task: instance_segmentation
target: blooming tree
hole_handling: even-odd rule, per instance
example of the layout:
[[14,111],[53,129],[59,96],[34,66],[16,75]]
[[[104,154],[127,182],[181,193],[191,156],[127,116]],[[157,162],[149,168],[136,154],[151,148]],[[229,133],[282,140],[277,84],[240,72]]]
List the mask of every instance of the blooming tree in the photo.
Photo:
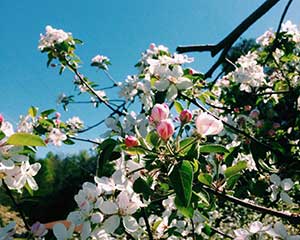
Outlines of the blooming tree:
[[[40,163],[31,163],[31,157],[38,146],[72,144],[78,141],[86,141],[97,145],[95,152],[98,156],[97,168],[94,172],[94,182],[84,182],[82,188],[74,198],[78,207],[67,216],[68,226],[58,222],[50,232],[42,223],[29,224],[23,215],[28,232],[26,238],[46,238],[52,233],[58,239],[201,239],[218,238],[241,239],[300,239],[299,230],[300,218],[299,211],[300,105],[300,86],[299,82],[300,62],[300,30],[288,20],[277,33],[268,31],[257,39],[257,46],[233,63],[235,70],[224,74],[214,82],[208,81],[205,75],[187,67],[194,59],[183,54],[171,53],[166,46],[151,44],[136,65],[138,74],[128,76],[124,82],[116,82],[109,73],[110,58],[99,55],[92,58],[91,66],[103,70],[112,82],[112,88],[118,88],[121,102],[116,104],[97,84],[79,71],[81,64],[80,59],[75,53],[76,47],[82,43],[70,33],[47,26],[45,34],[41,35],[38,49],[48,57],[47,65],[58,66],[60,75],[66,68],[74,73],[76,90],[86,95],[91,105],[109,108],[112,113],[98,124],[86,128],[80,118],[73,117],[66,121],[62,120],[61,114],[52,109],[41,112],[36,108],[31,107],[16,129],[0,115],[0,174],[2,186],[12,198],[11,191],[15,190],[21,193],[25,187],[30,192],[38,188],[34,178],[41,167]],[[83,139],[77,135],[90,130],[102,123],[109,129],[100,140]],[[14,233],[14,223],[0,229],[0,239],[11,239]],[[108,163],[114,163],[115,172],[108,177],[102,175],[103,167]],[[59,100],[65,108],[76,99],[72,96],[61,95]],[[136,102],[140,105],[141,112],[136,112]]]

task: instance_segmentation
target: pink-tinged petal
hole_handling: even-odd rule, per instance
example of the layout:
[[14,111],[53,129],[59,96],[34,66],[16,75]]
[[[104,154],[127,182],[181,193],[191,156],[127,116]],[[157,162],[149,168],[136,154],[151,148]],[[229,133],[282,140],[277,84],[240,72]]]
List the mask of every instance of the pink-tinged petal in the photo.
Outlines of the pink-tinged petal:
[[171,120],[169,119],[164,120],[160,121],[158,125],[157,126],[157,132],[160,137],[165,141],[166,141],[173,135],[174,131],[174,126]]
[[206,113],[201,113],[197,118],[195,123],[196,123],[197,132],[202,136],[213,135],[219,134],[223,129],[223,125],[222,121],[221,121]]
[[281,186],[284,191],[288,191],[291,190],[294,184],[294,182],[289,178],[287,178],[281,181]]

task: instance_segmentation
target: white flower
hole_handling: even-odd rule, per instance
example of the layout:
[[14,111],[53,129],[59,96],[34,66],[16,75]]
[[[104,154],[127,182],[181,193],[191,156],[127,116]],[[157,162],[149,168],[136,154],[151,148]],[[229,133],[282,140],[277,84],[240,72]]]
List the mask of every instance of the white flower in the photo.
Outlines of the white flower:
[[53,128],[50,133],[49,132],[48,138],[51,143],[56,146],[60,146],[62,145],[62,141],[66,140],[67,138],[67,136],[63,133],[62,133],[60,129],[56,128]]
[[106,177],[100,177],[102,178],[96,177],[94,179],[95,181],[102,190],[107,194],[111,194],[116,190],[121,190],[121,191],[125,189],[128,182],[124,174],[121,170],[116,170],[110,178]]
[[296,43],[300,42],[300,32],[296,25],[294,24],[289,20],[288,21],[283,24],[282,23],[281,31],[286,32],[291,35],[292,35],[293,39]]
[[51,27],[52,26],[46,26],[46,34],[44,35],[41,34],[38,48],[41,50],[42,50],[47,47],[52,47],[57,43],[61,43],[66,40],[72,36],[71,33],[67,33],[60,29],[56,29]]
[[80,118],[75,116],[71,118],[66,121],[66,123],[71,130],[76,132],[77,131],[83,128],[84,125],[82,120],[80,120]]
[[273,237],[280,237],[280,239],[287,240],[300,240],[300,235],[296,235],[290,236],[287,232],[284,225],[280,222],[278,222],[274,224],[274,228],[267,231],[268,235],[269,234]]
[[167,89],[167,93],[166,98],[171,101],[172,101],[176,98],[178,94],[178,90],[183,90],[191,88],[193,84],[191,80],[185,77],[183,77],[183,71],[181,66],[177,65],[175,65],[171,70],[167,67],[168,68],[161,70],[164,72],[160,73],[159,80],[155,82],[155,88],[159,91],[166,91]]
[[133,214],[143,205],[137,195],[133,193],[129,193],[126,189],[117,196],[116,202],[110,200],[104,201],[100,208],[103,213],[107,215],[113,215],[104,221],[103,226],[107,233],[111,233],[115,231],[118,227],[122,219],[123,225],[128,232],[135,232],[139,227],[137,222],[135,218],[131,216]]
[[267,46],[269,45],[271,40],[275,38],[275,36],[273,32],[269,30],[268,29],[265,33],[256,39],[256,42],[262,45],[263,46]]
[[25,185],[27,182],[29,187],[33,190],[37,190],[38,186],[36,182],[33,177],[35,176],[41,167],[41,163],[35,163],[31,165],[30,165],[29,161],[25,161],[24,163],[23,161],[20,167],[16,166],[12,169],[6,170],[5,173],[7,174],[4,180],[9,187],[13,189],[16,189],[20,191]]
[[75,226],[74,224],[70,224],[72,225],[67,229],[62,223],[58,223],[53,226],[53,232],[57,240],[63,240],[72,239],[73,231],[74,233]]
[[280,198],[285,202],[289,204],[291,204],[293,203],[291,199],[287,193],[285,192],[291,190],[294,184],[294,183],[290,178],[286,178],[282,180],[281,179],[278,175],[274,174],[273,173],[270,177],[270,181],[273,183],[270,187],[271,192],[272,190],[271,197],[271,201],[275,201],[277,198],[278,193],[280,194]]
[[264,84],[265,84],[265,75],[262,66],[258,65],[256,60],[258,56],[257,57],[257,53],[253,52],[249,52],[246,56],[242,56],[236,61],[239,66],[234,72],[229,74],[229,79],[231,75],[235,81],[239,83],[241,83],[240,88],[241,91],[251,92],[252,88],[256,88]]
[[234,232],[236,236],[234,239],[237,240],[247,240],[252,238],[249,238],[253,235],[258,235],[258,239],[262,239],[262,237],[265,233],[271,229],[271,225],[263,226],[262,222],[256,221],[252,223],[251,223],[249,227],[249,230],[241,229],[234,230]]
[[96,56],[92,58],[91,63],[92,61],[92,66],[97,66],[105,70],[109,69],[108,68],[108,66],[106,65],[110,64],[109,60],[110,61],[108,57],[101,55],[96,55]]
[[27,116],[20,116],[20,122],[19,122],[17,131],[20,132],[32,133],[33,129],[33,120],[31,116],[29,115],[25,115]]

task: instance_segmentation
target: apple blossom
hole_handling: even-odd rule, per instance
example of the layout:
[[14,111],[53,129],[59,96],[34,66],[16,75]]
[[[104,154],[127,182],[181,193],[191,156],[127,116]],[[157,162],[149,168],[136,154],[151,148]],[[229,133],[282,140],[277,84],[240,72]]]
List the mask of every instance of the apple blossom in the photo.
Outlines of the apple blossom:
[[41,50],[45,50],[43,49],[49,47],[54,47],[54,44],[59,43],[61,43],[72,37],[72,35],[71,33],[67,33],[60,29],[56,29],[51,27],[52,26],[46,26],[46,34],[44,35],[41,34],[38,48]]
[[152,109],[151,114],[149,118],[150,122],[154,122],[156,124],[163,120],[167,119],[169,115],[169,108],[167,104],[165,103],[161,104],[155,104],[153,108]]
[[164,119],[166,120],[161,120],[158,124],[156,129],[159,136],[161,138],[165,141],[166,141],[173,135],[174,131],[174,126],[171,120],[169,119]]
[[138,139],[134,136],[126,136],[124,142],[126,146],[126,147],[131,148],[129,147],[134,147],[139,145]]
[[223,125],[222,121],[218,120],[214,117],[206,113],[201,113],[196,119],[195,123],[196,125],[197,132],[202,136],[215,135],[220,133],[223,129]]
[[56,146],[60,146],[62,145],[62,141],[66,140],[67,138],[67,136],[62,132],[61,131],[61,130],[57,128],[53,128],[50,132],[48,136],[48,140],[54,145]]
[[192,119],[193,115],[191,111],[187,109],[186,109],[182,111],[181,112],[179,117],[182,124],[184,124],[190,122]]

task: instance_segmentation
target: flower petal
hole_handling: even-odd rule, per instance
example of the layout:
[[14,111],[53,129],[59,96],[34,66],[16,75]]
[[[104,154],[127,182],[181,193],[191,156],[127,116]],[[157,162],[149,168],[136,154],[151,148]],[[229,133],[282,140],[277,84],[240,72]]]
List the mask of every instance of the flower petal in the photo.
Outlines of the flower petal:
[[116,215],[112,215],[114,216],[111,216],[107,219],[104,221],[103,226],[105,230],[107,233],[111,233],[115,231],[118,227],[120,224],[120,217]]
[[125,216],[121,219],[123,219],[123,224],[125,228],[128,232],[133,232],[137,231],[139,226],[135,218],[131,216]]

